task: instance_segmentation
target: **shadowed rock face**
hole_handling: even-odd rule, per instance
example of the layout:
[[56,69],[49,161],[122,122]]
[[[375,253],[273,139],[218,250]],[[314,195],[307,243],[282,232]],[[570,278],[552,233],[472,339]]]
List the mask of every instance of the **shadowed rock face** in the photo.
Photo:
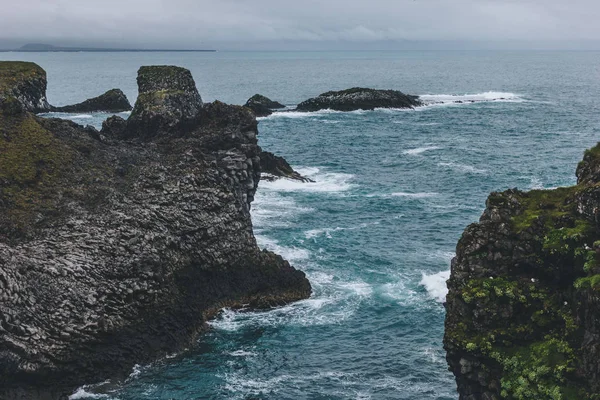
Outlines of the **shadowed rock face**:
[[328,109],[340,111],[371,110],[378,108],[412,108],[422,105],[417,96],[407,95],[399,91],[387,90],[379,90],[363,88],[353,88],[341,91],[332,91],[324,93],[315,98],[309,99],[297,105],[297,111],[316,111],[324,109]]
[[[207,320],[223,307],[270,307],[309,297],[311,288],[303,273],[275,254],[258,248],[253,233],[249,210],[260,178],[260,148],[257,144],[257,124],[254,115],[246,108],[219,103],[202,104],[189,71],[172,67],[142,67],[138,80],[142,97],[164,92],[166,97],[136,104],[138,112],[128,121],[115,117],[107,120],[101,133],[61,119],[42,119],[23,109],[2,109],[0,117],[0,311],[0,399],[61,399],[79,385],[127,375],[135,363],[145,363],[192,345]],[[175,110],[176,103],[185,106],[179,111]]]
[[92,112],[96,111],[111,112],[117,112],[130,111],[132,107],[124,93],[119,89],[112,89],[99,96],[77,104],[59,107],[52,107],[52,111],[61,112]]
[[597,399],[600,388],[600,195],[598,168],[600,161],[600,145],[587,151],[577,170],[578,184],[572,187],[524,192],[515,189],[490,195],[480,222],[467,227],[458,244],[448,285],[444,344],[450,369],[455,375],[461,400],[524,399]]
[[255,115],[258,117],[262,117],[267,116],[272,114],[272,110],[285,108],[285,105],[279,103],[259,94],[256,94],[249,99],[244,106],[249,108],[254,111]]

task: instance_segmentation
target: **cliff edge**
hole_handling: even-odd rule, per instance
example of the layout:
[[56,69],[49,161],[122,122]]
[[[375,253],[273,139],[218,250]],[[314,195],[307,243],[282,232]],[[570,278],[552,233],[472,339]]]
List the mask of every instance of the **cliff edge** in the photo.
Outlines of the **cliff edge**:
[[600,399],[600,145],[587,151],[577,170],[577,186],[524,192],[515,189],[490,195],[480,221],[467,227],[457,246],[457,255],[453,260],[447,300],[444,344],[450,369],[455,375],[461,400],[534,399]]
[[116,117],[107,120],[101,132],[59,119],[44,119],[30,113],[46,100],[43,89],[25,97],[22,89],[39,84],[45,76],[37,65],[23,62],[30,70],[17,79],[10,74],[0,74],[0,309],[0,399],[62,399],[79,385],[126,375],[135,363],[146,363],[190,345],[205,326],[205,321],[224,307],[270,307],[309,297],[312,288],[304,275],[279,256],[256,246],[249,210],[260,178],[260,148],[257,144],[257,121],[250,110],[217,102],[203,105],[189,71],[175,67],[141,67],[138,77],[140,96],[129,121]]

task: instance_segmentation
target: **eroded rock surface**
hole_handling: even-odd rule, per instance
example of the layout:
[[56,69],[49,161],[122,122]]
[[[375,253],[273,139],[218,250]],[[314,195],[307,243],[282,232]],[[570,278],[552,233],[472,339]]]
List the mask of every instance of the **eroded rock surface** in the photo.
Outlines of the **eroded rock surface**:
[[223,307],[270,307],[309,297],[311,288],[304,275],[276,254],[259,249],[254,238],[249,210],[260,178],[260,148],[257,144],[257,121],[249,109],[216,102],[203,105],[189,71],[174,67],[142,67],[139,73],[140,99],[128,122],[115,116],[107,121],[101,133],[61,119],[42,119],[28,112],[31,104],[13,96],[8,102],[19,102],[23,107],[7,107],[2,99],[0,121],[0,399],[60,399],[80,385],[128,374],[134,364],[148,362],[191,345],[208,319]]
[[10,61],[0,62],[0,102],[3,109],[21,109],[36,113],[49,111],[51,108],[47,100],[46,95],[47,82],[46,73],[42,68],[32,62]]
[[587,151],[577,170],[578,184],[573,187],[522,192],[515,189],[491,194],[479,223],[469,225],[458,243],[456,257],[453,261],[446,306],[447,311],[444,342],[450,369],[455,375],[461,400],[526,399],[598,399],[600,391],[600,183],[598,172],[600,150],[599,146]]
[[367,110],[372,110],[376,108],[412,108],[422,105],[417,96],[407,95],[399,91],[389,90],[379,90],[364,88],[354,88],[346,90],[327,92],[298,104],[297,111],[317,111],[327,109],[342,111]]
[[293,169],[285,159],[270,152],[262,151],[260,155],[261,171],[261,178],[265,180],[275,180],[279,178],[286,178],[303,182],[314,182],[314,181],[301,175]]

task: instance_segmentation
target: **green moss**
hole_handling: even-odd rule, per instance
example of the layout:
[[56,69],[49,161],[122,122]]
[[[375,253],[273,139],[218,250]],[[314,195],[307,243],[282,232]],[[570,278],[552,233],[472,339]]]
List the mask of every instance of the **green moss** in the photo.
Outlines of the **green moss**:
[[41,67],[34,63],[29,62],[11,61],[2,61],[0,64],[0,93],[2,93],[12,89],[20,82],[34,78],[46,78],[46,73]]
[[600,274],[596,274],[588,277],[580,278],[575,281],[574,286],[577,289],[587,289],[600,290]]
[[[576,186],[546,190],[533,190],[522,195],[519,199],[522,206],[522,212],[512,218],[513,226],[516,232],[520,232],[530,227],[537,222],[542,222],[549,228],[553,229],[552,222],[560,218],[567,216],[574,215],[574,204],[570,201],[581,188]],[[580,229],[587,228],[580,225]],[[574,234],[578,232],[571,232]]]
[[9,206],[4,217],[9,219],[16,226],[24,226],[28,224],[34,210],[51,207],[50,194],[54,184],[64,169],[65,165],[70,162],[71,151],[39,124],[34,116],[30,114],[24,114],[19,117],[6,118],[0,114],[0,146],[0,182],[2,186],[0,197],[4,199]]

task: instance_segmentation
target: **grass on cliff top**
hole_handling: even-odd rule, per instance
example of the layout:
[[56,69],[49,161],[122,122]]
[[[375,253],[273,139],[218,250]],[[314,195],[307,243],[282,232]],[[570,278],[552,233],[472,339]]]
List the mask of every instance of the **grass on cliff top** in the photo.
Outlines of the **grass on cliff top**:
[[13,88],[18,82],[20,82],[32,78],[38,78],[45,77],[46,73],[41,67],[36,64],[31,62],[13,61],[0,61],[0,93]]
[[0,113],[0,200],[0,204],[4,203],[7,207],[3,211],[0,220],[4,220],[14,227],[23,228],[29,223],[36,210],[46,209],[53,206],[50,200],[53,196],[55,183],[71,159],[71,150],[63,144],[50,132],[41,126],[33,115],[27,113],[16,116],[7,116]]

